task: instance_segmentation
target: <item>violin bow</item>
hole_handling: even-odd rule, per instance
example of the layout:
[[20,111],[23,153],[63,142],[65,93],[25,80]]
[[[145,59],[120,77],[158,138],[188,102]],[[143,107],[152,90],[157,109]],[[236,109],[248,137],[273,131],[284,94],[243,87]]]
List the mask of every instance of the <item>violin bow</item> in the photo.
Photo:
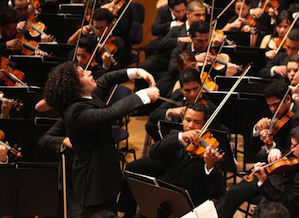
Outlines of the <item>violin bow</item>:
[[126,11],[132,1],[133,0],[130,0],[127,4],[126,6],[115,23],[108,34],[107,35],[103,42],[101,42],[108,28],[108,26],[107,26],[102,35],[101,38],[96,46],[92,55],[90,58],[90,59],[85,69],[86,70],[89,66],[96,53],[97,50],[100,49],[98,50],[102,49],[108,39],[111,35],[112,33],[119,21],[122,17]]
[[243,18],[241,16],[243,9],[245,1],[246,0],[243,0],[242,3],[239,13],[238,18]]
[[213,120],[219,112],[228,99],[239,84],[243,78],[247,73],[250,69],[252,64],[251,62],[244,70],[241,75],[235,83],[231,88],[230,91],[229,91],[221,102],[210,117],[205,123],[201,130],[201,133],[200,138],[205,131],[206,131]]
[[293,21],[284,37],[283,38],[280,44],[276,50],[275,49],[276,54],[277,54],[283,45],[287,38],[289,33],[294,26],[297,21],[299,17],[299,12],[297,12],[296,16]]
[[[81,32],[80,30],[78,38],[75,49],[73,56],[73,59],[72,60],[74,61],[76,57],[76,53],[78,48],[80,38],[81,38],[83,28],[86,17],[87,12],[89,4],[90,4],[90,0],[87,0],[85,9],[83,17],[81,24]],[[92,18],[89,19],[92,20]],[[94,2],[96,2],[95,0]]]
[[214,21],[210,23],[213,24],[217,21],[215,20],[218,20],[228,9],[235,1],[236,0],[232,0],[221,12],[222,13],[219,13],[217,17],[213,20]]

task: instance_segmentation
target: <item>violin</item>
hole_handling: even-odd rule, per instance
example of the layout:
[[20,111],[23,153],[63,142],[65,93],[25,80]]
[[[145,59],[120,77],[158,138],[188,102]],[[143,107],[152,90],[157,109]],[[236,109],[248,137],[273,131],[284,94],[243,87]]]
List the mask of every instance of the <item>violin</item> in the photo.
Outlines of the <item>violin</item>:
[[267,12],[268,14],[269,9],[272,8],[275,10],[277,10],[280,5],[280,3],[276,0],[264,0],[262,3],[261,1],[260,8],[264,9],[263,10],[263,12]]
[[7,86],[15,86],[16,82],[9,74],[11,74],[17,78],[18,80],[23,81],[25,77],[25,74],[21,71],[17,69],[12,69],[14,68],[10,67],[10,64],[8,59],[2,56],[1,57],[1,62],[0,60],[1,65],[1,69],[3,69],[8,72],[8,76],[7,74],[4,74],[4,80]]
[[290,111],[285,115],[277,122],[276,123],[272,129],[271,130],[271,134],[272,136],[276,135],[279,130],[294,116],[294,112],[292,111]]
[[[17,99],[18,100],[13,100],[12,105],[13,108],[17,110],[15,111],[19,111],[24,108],[24,106],[23,102],[22,102]],[[0,101],[2,101],[4,97],[4,93],[0,91]]]
[[207,72],[203,72],[203,75],[201,77],[201,83],[202,83],[204,87],[203,88],[203,92],[207,91],[209,92],[213,91],[217,91],[218,89],[218,85],[214,82],[212,81],[211,77]]
[[114,16],[117,16],[119,11],[125,3],[125,0],[119,0],[114,6],[114,7],[112,12]]
[[[224,31],[220,30],[215,30],[213,33],[211,40],[214,42],[214,41],[217,35],[218,36],[224,36]],[[225,37],[225,41],[228,45],[235,46],[236,46],[235,42],[232,41],[226,38]]]
[[118,49],[115,42],[115,37],[111,36],[106,40],[104,47],[103,45],[103,49],[102,53],[101,58],[104,59],[104,53],[107,52],[109,54],[111,61],[114,65],[117,65],[117,63],[115,59],[114,59],[112,54],[115,54],[116,53]]
[[35,54],[35,51],[37,51],[44,55],[47,55],[47,53],[43,51],[38,48],[39,45],[37,41],[33,40],[27,40],[23,34],[19,33],[18,32],[16,38],[20,41],[22,46],[21,47],[21,52],[26,55],[31,55]]
[[[291,172],[295,170],[298,170],[299,164],[298,166],[299,161],[299,157],[295,158],[286,158],[286,157],[290,152],[287,153],[287,154],[283,156],[284,157],[272,163],[270,163],[262,167],[262,169],[264,169],[267,176],[268,177],[270,177],[276,175],[282,174],[287,172]],[[255,173],[259,170],[254,170],[253,168],[253,170],[249,175],[245,175],[243,179],[247,182],[251,182],[252,181],[254,177],[254,173]]]
[[241,31],[246,32],[256,33],[257,29],[256,31],[256,22],[254,18],[249,14],[244,18],[243,19],[241,27]]
[[[277,48],[281,45],[283,38],[277,38],[275,41],[276,46]],[[282,45],[282,48],[286,49],[286,41],[284,41]]]
[[214,150],[215,149],[218,147],[219,143],[217,139],[213,137],[213,136],[210,131],[206,131],[201,137],[199,144],[200,145],[196,145],[190,144],[186,147],[186,151],[188,152],[191,157],[195,157],[200,156],[198,157],[203,157],[203,155],[205,151],[207,146],[211,146]]
[[0,145],[4,146],[4,147],[14,155],[17,157],[15,158],[22,158],[22,153],[14,148],[11,147],[5,143],[3,141],[5,137],[5,135],[3,131],[1,129],[0,132]]

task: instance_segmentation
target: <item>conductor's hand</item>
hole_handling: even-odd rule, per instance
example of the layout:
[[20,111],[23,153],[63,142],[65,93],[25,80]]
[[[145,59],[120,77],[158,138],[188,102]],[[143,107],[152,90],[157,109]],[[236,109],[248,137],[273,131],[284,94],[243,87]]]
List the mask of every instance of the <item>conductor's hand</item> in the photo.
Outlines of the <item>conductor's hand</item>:
[[152,103],[156,101],[159,97],[160,96],[160,92],[158,88],[156,87],[151,87],[149,88],[143,89],[147,94],[149,97]]
[[141,68],[137,68],[136,70],[136,74],[138,77],[143,79],[149,83],[149,87],[155,87],[156,85],[156,83],[153,76],[145,70]]

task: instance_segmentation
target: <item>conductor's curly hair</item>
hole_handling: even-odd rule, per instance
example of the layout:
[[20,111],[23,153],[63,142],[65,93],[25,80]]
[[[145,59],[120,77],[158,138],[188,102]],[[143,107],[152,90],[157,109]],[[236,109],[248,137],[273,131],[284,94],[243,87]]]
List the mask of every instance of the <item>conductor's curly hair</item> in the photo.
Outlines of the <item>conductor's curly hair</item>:
[[49,106],[50,106],[56,110],[61,113],[64,109],[72,104],[77,101],[80,97],[80,93],[82,93],[83,86],[80,82],[79,76],[77,70],[77,64],[71,61],[66,61],[68,62],[63,63],[52,69],[50,73],[48,74],[48,78],[45,86],[43,96]]

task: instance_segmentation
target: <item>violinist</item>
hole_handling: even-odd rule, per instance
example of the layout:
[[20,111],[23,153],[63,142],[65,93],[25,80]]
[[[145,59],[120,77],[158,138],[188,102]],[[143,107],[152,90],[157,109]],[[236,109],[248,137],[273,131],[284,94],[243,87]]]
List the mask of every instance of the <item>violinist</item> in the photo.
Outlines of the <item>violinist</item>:
[[[111,35],[115,38],[109,38],[112,40],[107,40],[106,46],[109,50],[109,48],[116,49],[116,51],[105,51],[107,50],[100,51],[102,55],[100,57],[97,62],[102,65],[105,70],[110,71],[114,69],[121,68],[124,66],[125,59],[124,54],[125,56],[125,48],[124,41],[119,37]],[[99,40],[102,36],[106,27],[108,27],[106,34],[109,33],[113,25],[114,18],[112,13],[108,9],[97,8],[94,13],[91,27],[88,25],[83,27],[82,32],[83,35],[88,35],[88,34],[92,35]],[[78,29],[68,40],[68,44],[75,44],[78,39],[81,29]],[[113,59],[116,61],[113,63]]]
[[278,52],[272,60],[268,61],[268,62],[264,68],[260,70],[261,71],[257,74],[264,78],[273,78],[282,79],[282,78],[286,79],[287,77],[287,72],[286,63],[289,57],[298,53],[299,49],[299,29],[295,28],[290,31],[288,35],[285,43],[286,47],[285,51]]
[[[185,113],[186,105],[189,103],[194,102],[200,90],[201,86],[200,78],[200,74],[197,69],[191,68],[186,68],[181,72],[179,77],[180,89],[176,90],[175,92],[171,94],[170,99],[181,104],[181,106],[175,105],[169,102],[164,102],[150,114],[148,122],[146,124],[146,129],[148,134],[152,137],[155,142],[161,139],[158,133],[158,129],[157,125],[159,120],[166,120],[181,123]],[[209,110],[209,114],[212,114],[216,108],[216,105],[212,102],[202,93],[201,99],[208,105]],[[211,123],[213,129],[220,129],[220,115]]]
[[260,48],[266,48],[267,52],[265,54],[268,59],[272,59],[274,58],[276,54],[276,50],[279,46],[283,38],[287,32],[288,31],[293,19],[292,19],[291,15],[287,10],[283,10],[277,17],[276,19],[276,23],[273,34],[264,36],[264,37],[261,43]]
[[[291,140],[291,150],[295,158],[294,164],[287,167],[285,173],[269,179],[265,171],[270,172],[271,165],[265,169],[261,168],[265,163],[257,163],[255,166],[255,173],[256,178],[252,182],[248,183],[244,181],[230,188],[217,208],[219,218],[232,218],[235,211],[243,202],[248,200],[251,198],[260,194],[263,196],[262,202],[266,200],[267,201],[281,202],[288,210],[290,214],[290,217],[297,217],[298,213],[299,199],[298,201],[299,196],[297,188],[299,184],[298,160],[299,154],[299,126],[293,128],[290,132]],[[281,165],[283,167],[285,159],[280,159]],[[272,163],[273,161],[269,162]]]
[[[299,55],[297,54],[298,55],[293,55],[289,57],[288,61],[286,67],[287,65],[288,78],[289,82],[292,86],[296,86],[299,82],[299,73],[298,75],[299,69]],[[293,90],[291,91],[295,91],[295,92],[297,91]]]
[[38,37],[34,37],[30,35],[29,34],[27,31],[25,33],[24,31],[26,27],[24,26],[27,25],[28,27],[28,20],[31,16],[35,17],[35,9],[29,8],[29,3],[26,1],[28,0],[11,0],[11,7],[18,13],[20,21],[19,19],[19,21],[17,27],[18,32],[21,32],[26,34],[26,38],[29,39],[34,39],[35,41],[46,42],[52,42],[53,40],[53,36],[44,33],[44,32]]
[[[208,116],[208,110],[207,106],[199,102],[194,102],[187,105],[183,120],[183,130],[182,132],[175,130],[171,131],[169,135],[152,145],[150,149],[150,156],[141,158],[130,163],[126,166],[126,170],[151,176],[158,178],[162,175],[165,181],[183,188],[188,191],[195,206],[199,205],[208,199],[219,199],[222,195],[222,186],[221,182],[222,178],[220,169],[215,164],[217,158],[216,157],[215,150],[208,146],[204,154],[204,158],[191,158],[186,150],[185,146],[191,142],[197,143],[199,139],[198,135]],[[124,218],[131,218],[135,216],[137,206],[133,196],[124,179],[118,205],[119,207],[119,211],[125,213]]]
[[252,37],[251,38],[251,47],[255,47],[256,45],[258,34],[258,22],[249,14],[249,10],[251,5],[250,0],[236,0],[235,3],[235,14],[222,29],[222,31],[240,31],[247,32],[251,33]]

